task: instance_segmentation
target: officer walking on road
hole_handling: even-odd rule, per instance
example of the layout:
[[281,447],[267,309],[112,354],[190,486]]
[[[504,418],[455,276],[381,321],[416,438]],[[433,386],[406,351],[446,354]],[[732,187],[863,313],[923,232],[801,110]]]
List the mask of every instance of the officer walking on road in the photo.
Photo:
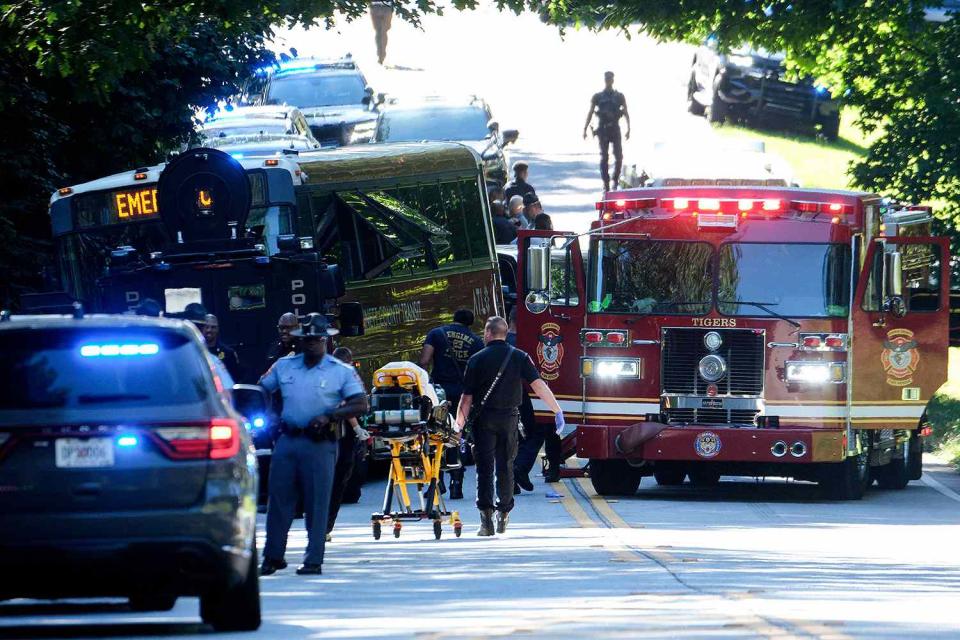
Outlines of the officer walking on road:
[[[517,452],[519,409],[523,393],[522,382],[526,382],[554,413],[556,429],[560,432],[564,425],[563,413],[553,393],[541,378],[529,355],[507,343],[508,325],[502,317],[495,316],[488,319],[484,331],[485,348],[468,360],[457,418],[458,428],[462,429],[469,423],[473,433],[478,482],[477,507],[482,515],[478,536],[494,536],[494,509],[497,513],[496,533],[505,533],[508,522],[509,514],[514,504],[514,463]],[[494,502],[494,477],[496,477],[496,502]]]
[[352,367],[327,355],[327,338],[339,332],[330,326],[325,316],[315,313],[307,316],[301,328],[291,332],[292,337],[302,337],[302,354],[280,358],[259,381],[270,393],[279,390],[282,396],[281,433],[273,452],[270,474],[266,534],[261,575],[269,575],[287,566],[284,559],[289,529],[293,520],[298,495],[302,495],[306,517],[308,543],[303,563],[297,570],[298,575],[317,575],[322,573],[328,515],[340,434],[340,421],[364,414],[368,411],[368,401],[360,378]]
[[[468,359],[483,348],[481,338],[472,332],[471,328],[475,320],[474,312],[469,309],[459,309],[454,314],[454,323],[431,330],[426,336],[418,363],[421,367],[426,368],[432,364],[431,378],[434,383],[441,385],[452,408],[457,407],[461,398],[464,373]],[[465,470],[462,468],[450,471],[450,499],[463,499],[462,487]]]
[[595,130],[600,146],[600,170],[605,192],[610,191],[611,185],[608,154],[610,145],[612,145],[615,164],[613,179],[613,187],[618,188],[623,159],[621,135],[619,122],[621,117],[625,118],[627,127],[625,138],[629,141],[631,125],[624,95],[613,89],[614,73],[608,70],[604,75],[606,85],[604,90],[593,95],[583,131],[583,138],[587,139],[587,132],[595,113],[597,117],[597,126]]

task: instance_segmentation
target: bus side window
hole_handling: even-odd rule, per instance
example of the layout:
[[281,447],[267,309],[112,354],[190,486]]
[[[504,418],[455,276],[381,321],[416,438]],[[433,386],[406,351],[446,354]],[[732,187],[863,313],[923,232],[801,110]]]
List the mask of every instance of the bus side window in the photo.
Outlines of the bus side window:
[[490,251],[488,243],[487,225],[491,224],[491,216],[486,212],[477,183],[473,180],[461,180],[459,185],[462,195],[461,201],[467,230],[471,256],[474,264],[488,264],[490,260]]
[[[450,232],[452,256],[454,262],[469,261],[470,256],[466,230],[461,209],[459,205],[459,193],[451,192],[451,185],[426,184],[420,186],[420,197],[421,211],[439,225]],[[438,256],[441,267],[446,266],[442,259]],[[452,189],[457,189],[454,183]]]

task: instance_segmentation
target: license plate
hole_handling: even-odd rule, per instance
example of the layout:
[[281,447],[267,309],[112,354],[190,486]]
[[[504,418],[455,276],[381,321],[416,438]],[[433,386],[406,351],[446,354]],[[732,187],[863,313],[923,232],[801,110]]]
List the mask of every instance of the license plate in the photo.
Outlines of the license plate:
[[108,438],[63,438],[55,440],[55,463],[58,468],[85,468],[108,467],[114,466],[114,451],[112,439]]

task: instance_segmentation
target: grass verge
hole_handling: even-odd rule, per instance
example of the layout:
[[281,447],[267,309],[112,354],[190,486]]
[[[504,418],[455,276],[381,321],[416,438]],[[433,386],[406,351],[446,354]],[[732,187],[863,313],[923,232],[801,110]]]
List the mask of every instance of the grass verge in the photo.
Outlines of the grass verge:
[[851,162],[865,155],[868,142],[863,135],[853,124],[854,114],[845,113],[841,123],[840,138],[832,143],[812,136],[780,131],[726,124],[714,128],[715,133],[722,138],[762,140],[765,144],[767,152],[777,154],[787,162],[793,170],[795,178],[805,187],[816,187],[832,189],[850,189],[850,180],[847,172]]
[[942,457],[951,461],[954,466],[960,469],[960,348],[954,347],[949,350],[948,380],[928,405],[928,417],[933,428],[933,436],[930,443],[936,452]]

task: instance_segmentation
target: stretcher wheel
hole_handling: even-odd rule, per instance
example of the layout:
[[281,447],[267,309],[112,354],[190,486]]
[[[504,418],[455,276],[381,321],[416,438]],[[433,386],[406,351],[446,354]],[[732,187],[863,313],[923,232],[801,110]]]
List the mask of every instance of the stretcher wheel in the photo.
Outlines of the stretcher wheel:
[[399,538],[400,536],[402,526],[400,522],[397,522],[394,526],[393,530],[393,534],[395,538]]
[[373,522],[372,527],[373,532],[373,536],[375,540],[379,540],[381,537],[381,522]]
[[438,520],[433,521],[433,529],[435,537],[437,540],[441,539],[442,533],[442,523]]
[[461,537],[462,531],[462,523],[457,521],[454,525],[454,533],[457,538]]

